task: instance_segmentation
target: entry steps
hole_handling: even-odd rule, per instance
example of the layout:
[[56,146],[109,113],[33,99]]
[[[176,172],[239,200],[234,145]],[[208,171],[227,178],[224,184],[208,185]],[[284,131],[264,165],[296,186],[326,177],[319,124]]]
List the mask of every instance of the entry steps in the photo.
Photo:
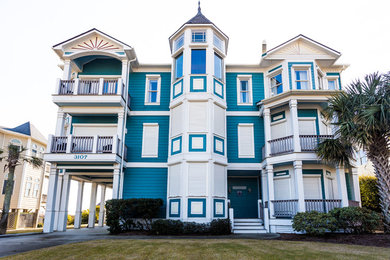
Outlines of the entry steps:
[[254,234],[267,233],[267,232],[264,227],[263,223],[261,219],[234,219],[233,229],[233,233],[236,234]]

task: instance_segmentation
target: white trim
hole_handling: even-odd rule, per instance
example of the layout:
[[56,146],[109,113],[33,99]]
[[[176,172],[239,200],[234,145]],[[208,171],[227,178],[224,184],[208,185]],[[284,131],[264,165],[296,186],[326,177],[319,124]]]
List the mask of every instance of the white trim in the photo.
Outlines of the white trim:
[[84,124],[80,123],[72,123],[72,126],[75,127],[81,127],[79,126],[84,127],[115,127],[118,125],[116,124],[107,124],[97,123],[99,124],[88,123]]
[[[284,88],[285,82],[283,75],[283,67],[280,67],[280,68],[274,71],[273,71],[267,75],[268,87],[268,96],[271,97],[278,95],[277,91],[277,87],[281,85],[282,85],[282,93],[284,92]],[[276,88],[276,92],[273,96],[272,91],[272,83],[271,78],[275,77],[276,76],[280,74],[282,78],[282,80],[281,84],[277,85]],[[266,90],[265,92],[267,92]]]
[[170,115],[170,111],[130,111],[130,116],[141,116],[146,115],[163,116],[168,116]]
[[[146,75],[145,86],[145,105],[160,105],[161,87],[161,76],[158,74],[148,74]],[[156,102],[149,102],[149,82],[153,80],[157,80],[157,93]]]
[[128,168],[168,168],[168,164],[166,163],[150,163],[144,162],[140,163],[136,162],[130,162],[132,163],[127,163],[126,166]]
[[[253,105],[253,101],[252,80],[252,75],[237,75],[236,87],[237,91],[237,105],[247,106],[251,106]],[[242,81],[248,81],[248,94],[249,102],[247,103],[242,103],[240,99],[241,97],[241,86],[240,82]]]
[[227,165],[227,169],[230,170],[259,170],[260,172],[262,164],[260,163],[230,163]]
[[[238,137],[238,158],[255,158],[255,154],[254,139],[254,124],[252,123],[247,123],[243,124],[241,123],[237,125],[238,129],[237,131]],[[246,136],[247,138],[251,138],[253,142],[251,142],[253,145],[251,150],[250,153],[246,154],[242,154],[242,151],[241,151],[243,148],[240,149],[242,140],[241,139],[241,132],[243,127],[247,127],[250,128],[251,132],[251,136]]]
[[[159,125],[156,123],[144,123],[143,126],[142,145],[142,153],[141,157],[144,158],[149,158],[151,157],[156,158],[158,157],[159,129]],[[158,134],[156,136],[152,136],[155,138],[155,143],[149,143],[153,140],[149,139],[146,139],[146,131],[144,131],[148,128],[151,128],[148,130],[153,131],[158,131],[154,134]],[[149,150],[151,145],[155,146],[153,147],[156,153],[147,153],[146,151],[147,147]]]
[[335,81],[335,89],[331,89],[334,90],[338,90],[340,89],[339,82],[339,76],[331,75],[333,76],[328,76],[324,77],[326,78],[326,86],[328,90],[330,90],[329,87],[329,81]]
[[311,65],[307,64],[293,64],[291,67],[291,72],[292,88],[298,91],[296,79],[296,71],[307,71],[308,84],[308,88],[306,89],[301,88],[300,90],[313,90],[312,85],[313,87],[312,82],[313,82],[311,70]]
[[81,79],[97,79],[97,80],[101,78],[108,79],[117,79],[121,78],[121,75],[82,75],[78,74],[78,78]]
[[260,112],[258,111],[226,111],[226,116],[260,116]]

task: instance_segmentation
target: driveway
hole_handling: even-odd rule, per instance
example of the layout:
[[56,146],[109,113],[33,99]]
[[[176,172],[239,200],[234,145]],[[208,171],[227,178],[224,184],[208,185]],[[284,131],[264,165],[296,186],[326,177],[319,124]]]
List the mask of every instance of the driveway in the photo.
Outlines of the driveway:
[[246,238],[247,239],[272,239],[280,236],[277,234],[231,235],[227,236],[197,236],[193,237],[189,236],[151,236],[133,235],[129,236],[123,235],[110,235],[107,230],[107,227],[96,227],[92,229],[85,228],[81,229],[70,229],[65,232],[57,232],[45,234],[41,233],[29,235],[22,235],[2,237],[0,235],[0,257],[11,255],[33,250],[66,244],[92,240],[105,239],[182,239],[186,238],[197,239],[240,239]]

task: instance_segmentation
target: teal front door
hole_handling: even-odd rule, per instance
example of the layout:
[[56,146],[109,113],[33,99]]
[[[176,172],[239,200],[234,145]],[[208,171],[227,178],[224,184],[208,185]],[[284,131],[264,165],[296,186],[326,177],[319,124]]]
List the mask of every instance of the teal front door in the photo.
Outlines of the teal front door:
[[232,178],[228,178],[228,197],[230,201],[231,208],[233,208],[234,212],[234,218],[258,218],[258,207],[257,205],[259,197],[258,181],[258,177],[250,178],[239,177],[235,178],[231,177]]

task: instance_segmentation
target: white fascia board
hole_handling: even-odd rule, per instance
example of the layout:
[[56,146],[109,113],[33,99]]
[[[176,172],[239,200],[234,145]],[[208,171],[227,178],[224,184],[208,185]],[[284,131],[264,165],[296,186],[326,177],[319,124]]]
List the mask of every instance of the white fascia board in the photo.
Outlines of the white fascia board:
[[156,163],[138,162],[129,162],[131,163],[126,163],[126,167],[129,168],[167,168],[168,166],[168,164],[166,163]]
[[261,170],[262,168],[262,167],[261,163],[230,163],[227,165],[227,169],[230,170]]

